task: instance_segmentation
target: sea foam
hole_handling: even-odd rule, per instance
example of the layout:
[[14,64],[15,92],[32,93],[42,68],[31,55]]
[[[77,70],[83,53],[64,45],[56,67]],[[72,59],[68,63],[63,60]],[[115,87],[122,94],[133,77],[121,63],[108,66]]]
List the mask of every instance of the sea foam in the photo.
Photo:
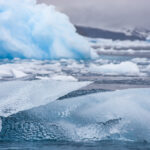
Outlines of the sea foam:
[[90,58],[90,49],[87,41],[81,36],[77,34],[74,26],[70,23],[69,18],[65,15],[57,11],[54,6],[49,6],[45,4],[37,4],[35,0],[0,0],[0,54],[0,58],[13,58],[17,57],[22,58],[47,59],[71,58],[80,59],[85,59]]

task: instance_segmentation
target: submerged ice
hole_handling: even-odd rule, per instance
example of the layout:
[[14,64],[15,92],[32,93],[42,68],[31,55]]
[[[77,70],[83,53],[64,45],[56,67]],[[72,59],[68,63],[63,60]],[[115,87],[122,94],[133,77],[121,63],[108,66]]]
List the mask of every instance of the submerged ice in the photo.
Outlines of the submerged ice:
[[48,6],[44,4],[36,4],[36,0],[1,0],[0,3],[0,58],[13,58],[17,57],[22,58],[48,59],[70,58],[81,59],[85,59],[90,58],[90,49],[87,42],[84,38],[77,34],[75,29],[73,25],[69,21],[68,17],[60,12],[56,11],[55,7],[51,6]]

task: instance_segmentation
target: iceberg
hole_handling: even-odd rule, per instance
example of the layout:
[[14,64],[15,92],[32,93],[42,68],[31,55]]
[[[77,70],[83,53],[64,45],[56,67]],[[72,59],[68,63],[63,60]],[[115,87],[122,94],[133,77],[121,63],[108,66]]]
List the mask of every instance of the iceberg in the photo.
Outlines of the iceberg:
[[110,92],[99,93],[61,100],[54,101],[42,106],[31,108],[33,109],[22,111],[7,117],[1,117],[2,121],[2,129],[0,133],[0,140],[4,141],[7,140],[14,141],[27,140],[31,141],[40,140],[64,141],[83,142],[88,142],[107,140],[113,140],[130,141],[141,142],[145,141],[150,142],[150,103],[149,99],[150,95],[150,89],[128,89],[126,90],[121,90]]
[[60,97],[61,97],[71,92],[89,84],[89,82],[75,82],[48,80],[36,80],[32,81],[16,81],[2,82],[0,88],[0,116],[2,116],[6,117],[13,114],[18,112],[21,111],[29,109],[43,105],[47,105],[46,104],[56,100]]
[[76,33],[75,27],[70,23],[69,18],[65,15],[57,11],[54,6],[49,6],[45,4],[37,4],[35,0],[1,0],[0,3],[0,58],[7,58],[11,59],[16,58],[20,58],[27,59],[25,58],[34,59],[58,59],[63,58],[86,59],[90,59],[90,47],[87,41],[83,37]]
[[126,62],[122,62],[118,64],[111,63],[109,64],[105,64],[100,66],[93,64],[90,65],[89,70],[90,72],[97,73],[108,74],[123,75],[140,75],[140,70],[137,64],[129,61],[124,61]]

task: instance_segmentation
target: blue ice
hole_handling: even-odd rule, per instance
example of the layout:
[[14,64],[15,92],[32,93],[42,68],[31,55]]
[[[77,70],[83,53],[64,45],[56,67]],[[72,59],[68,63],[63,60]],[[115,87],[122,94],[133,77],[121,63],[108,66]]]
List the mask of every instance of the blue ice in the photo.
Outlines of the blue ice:
[[0,58],[11,58],[11,59],[16,57],[21,58],[46,59],[74,58],[77,59],[86,59],[90,58],[90,48],[87,41],[83,37],[76,33],[75,27],[70,23],[69,18],[65,15],[57,11],[54,6],[49,6],[45,4],[37,4],[35,0],[0,0]]

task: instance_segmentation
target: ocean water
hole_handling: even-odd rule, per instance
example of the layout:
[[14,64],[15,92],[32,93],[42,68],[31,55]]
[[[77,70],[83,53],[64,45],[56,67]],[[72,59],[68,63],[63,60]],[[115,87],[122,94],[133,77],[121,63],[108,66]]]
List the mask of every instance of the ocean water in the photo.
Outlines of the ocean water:
[[112,141],[104,141],[92,143],[76,143],[58,142],[54,141],[52,142],[46,141],[42,141],[44,142],[1,142],[0,145],[0,149],[4,150],[8,149],[15,150],[19,149],[20,150],[41,150],[39,149],[48,150],[50,149],[55,150],[92,150],[90,149],[97,150],[148,150],[150,149],[150,145],[149,143],[141,142],[142,143],[134,142],[136,143],[132,142]]
[[[1,122],[0,145],[0,149],[58,149],[79,149],[83,150],[88,149],[117,150],[138,150],[146,150],[150,149],[150,130],[149,126],[150,122],[149,114],[150,106],[149,98],[150,88],[149,68],[150,62],[149,58],[146,58],[134,56],[124,56],[100,55],[99,59],[87,61],[67,60],[66,59],[49,61],[15,59],[11,60],[1,60],[0,70],[1,84],[2,85],[1,90],[1,102],[0,106],[1,110]],[[50,92],[55,85],[57,85],[58,90],[54,88],[52,97]],[[107,66],[108,70],[104,70],[103,66]],[[22,96],[22,93],[27,93],[26,97]],[[33,91],[33,94],[28,95],[29,91]],[[8,90],[7,86],[11,88],[11,85],[13,90]],[[38,89],[43,92],[38,93]],[[42,97],[43,101],[39,101]],[[26,107],[22,107],[22,103]],[[7,96],[9,92],[10,97]],[[121,69],[124,67],[123,72]],[[9,105],[9,100],[11,101]]]
[[58,150],[74,150],[78,149],[83,150],[91,149],[114,150],[150,150],[150,83],[150,43],[147,41],[129,41],[97,39],[84,38],[75,32],[76,30],[69,20],[67,16],[57,11],[54,6],[48,6],[44,4],[37,4],[35,0],[16,0],[10,1],[1,0],[0,3],[0,90],[0,149],[21,149],[26,150],[43,149],[47,150],[51,149]]

